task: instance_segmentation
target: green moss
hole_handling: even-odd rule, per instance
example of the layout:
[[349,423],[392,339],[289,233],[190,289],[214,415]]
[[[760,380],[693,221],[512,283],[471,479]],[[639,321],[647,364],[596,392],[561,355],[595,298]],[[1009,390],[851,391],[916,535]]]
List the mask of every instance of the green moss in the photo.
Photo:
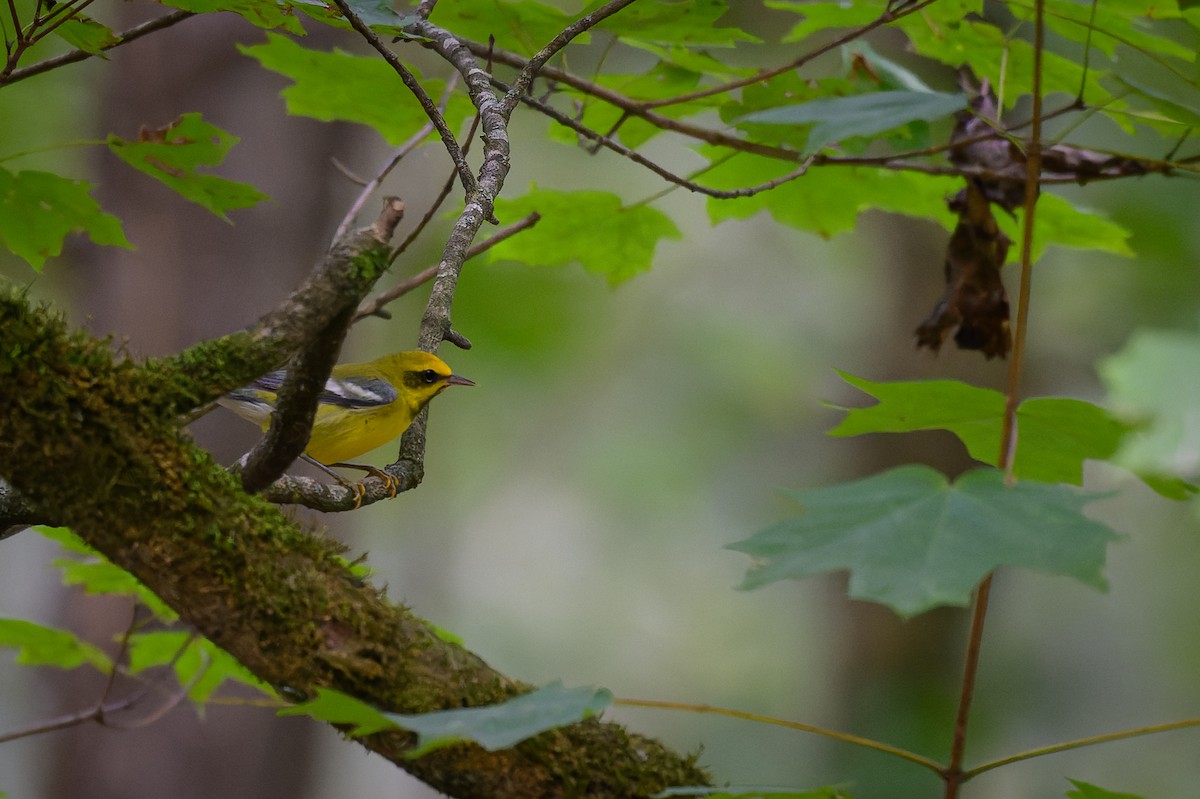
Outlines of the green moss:
[[365,250],[351,258],[351,263],[354,269],[355,282],[364,283],[368,286],[372,284],[390,268],[390,248],[377,246]]

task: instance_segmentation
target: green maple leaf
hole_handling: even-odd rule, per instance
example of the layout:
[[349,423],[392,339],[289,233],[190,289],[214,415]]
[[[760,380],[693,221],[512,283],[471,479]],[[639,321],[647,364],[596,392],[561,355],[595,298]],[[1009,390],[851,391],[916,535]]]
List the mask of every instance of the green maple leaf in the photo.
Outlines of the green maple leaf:
[[199,113],[188,113],[162,129],[144,132],[137,140],[129,140],[113,135],[108,136],[108,145],[111,151],[128,164],[163,183],[185,198],[200,205],[221,218],[227,220],[226,211],[255,205],[267,197],[252,186],[205,173],[200,169],[219,165],[238,138],[204,121]]
[[[829,433],[834,436],[850,436],[876,432],[891,433],[939,429],[947,430],[959,436],[972,458],[995,467],[999,462],[1005,398],[1000,392],[950,380],[889,382],[875,382],[839,371],[841,378],[880,401],[866,408],[841,408],[848,411],[846,418]],[[1023,401],[1017,409],[1018,440],[1013,471],[1019,477],[1048,482],[1064,482],[1081,485],[1084,460],[1106,460],[1113,456],[1130,427],[1104,409],[1084,401],[1067,398],[1036,398]]]
[[751,556],[754,561],[739,588],[754,589],[779,580],[841,570],[850,571],[849,596],[885,604],[903,616],[912,616],[939,605],[967,605],[973,588],[989,573],[1000,566],[1015,566],[1066,576],[1100,589],[1107,587],[1101,572],[1108,542],[1118,537],[1111,529],[1082,515],[1082,506],[1102,495],[1082,493],[1065,486],[1023,481],[1009,487],[997,471],[985,468],[968,472],[951,485],[943,475],[927,467],[909,465],[858,481],[817,489],[789,492],[803,507],[802,513],[727,547]]
[[7,248],[40,271],[47,258],[60,255],[65,237],[73,231],[83,231],[95,244],[131,247],[123,232],[119,219],[102,211],[90,194],[91,184],[36,170],[12,172],[0,167],[0,240]]

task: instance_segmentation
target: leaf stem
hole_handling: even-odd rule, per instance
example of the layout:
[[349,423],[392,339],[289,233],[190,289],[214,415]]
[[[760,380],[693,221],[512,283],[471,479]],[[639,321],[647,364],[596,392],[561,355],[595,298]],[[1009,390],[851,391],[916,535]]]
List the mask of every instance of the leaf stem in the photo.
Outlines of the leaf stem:
[[958,708],[956,713],[949,765],[943,773],[945,784],[945,799],[957,799],[959,786],[967,779],[962,767],[965,750],[966,735],[982,644],[982,639],[993,576],[989,574],[981,582],[976,590],[964,667]]
[[817,726],[766,715],[703,704],[694,704],[668,701],[625,698],[615,698],[614,704],[629,707],[643,707],[713,714],[773,725],[826,737],[892,755],[940,774],[944,774],[944,767],[935,761],[910,751],[874,740]]
[[[1044,42],[1044,0],[1035,0],[1034,57],[1032,83],[1032,106],[1030,139],[1026,153],[1026,179],[1021,251],[1021,266],[1015,339],[1009,368],[998,465],[1009,484],[1015,482],[1014,465],[1017,442],[1016,412],[1019,400],[1020,376],[1026,341],[1032,262],[1034,221],[1041,167],[1041,142],[1043,115],[1042,68]],[[961,768],[965,751],[967,729],[977,673],[992,578],[990,574],[979,584],[973,609],[958,710],[956,714],[949,766],[945,773],[945,799],[957,799],[960,785],[968,778]]]
[[1097,735],[1028,750],[977,766],[963,773],[961,778],[963,782],[980,774],[1005,765],[1087,746],[1194,727],[1200,727],[1200,717],[1177,721],[1145,726],[1109,733]]

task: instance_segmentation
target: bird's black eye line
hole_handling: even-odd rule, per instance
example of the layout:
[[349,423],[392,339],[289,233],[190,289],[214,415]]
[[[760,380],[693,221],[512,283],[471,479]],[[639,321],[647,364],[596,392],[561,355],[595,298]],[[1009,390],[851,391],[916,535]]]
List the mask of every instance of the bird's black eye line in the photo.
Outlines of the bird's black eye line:
[[413,370],[405,372],[403,378],[405,385],[415,388],[422,386],[432,386],[437,384],[446,378],[433,369],[426,369],[421,371]]

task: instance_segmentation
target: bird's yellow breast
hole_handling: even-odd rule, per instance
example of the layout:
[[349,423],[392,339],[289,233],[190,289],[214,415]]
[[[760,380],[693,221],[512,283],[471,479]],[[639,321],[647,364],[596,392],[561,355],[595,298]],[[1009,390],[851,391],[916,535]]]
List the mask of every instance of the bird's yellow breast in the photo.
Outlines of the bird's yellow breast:
[[318,409],[309,443],[305,451],[309,456],[322,463],[329,464],[348,461],[374,449],[400,436],[411,423],[416,414],[401,398],[387,406],[360,410],[323,406]]

